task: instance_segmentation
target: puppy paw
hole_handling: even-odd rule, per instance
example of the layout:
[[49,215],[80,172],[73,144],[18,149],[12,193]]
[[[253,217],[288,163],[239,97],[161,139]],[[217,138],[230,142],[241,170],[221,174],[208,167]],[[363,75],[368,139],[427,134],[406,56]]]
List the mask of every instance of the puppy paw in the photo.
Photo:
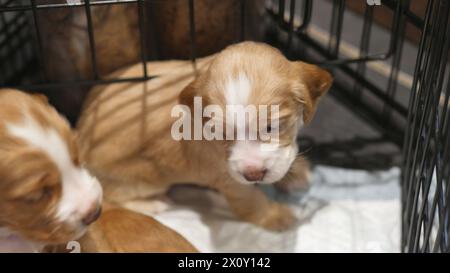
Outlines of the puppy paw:
[[277,203],[273,203],[268,211],[266,211],[264,217],[259,220],[257,224],[269,230],[276,231],[284,231],[294,226],[297,220],[291,209],[286,205],[281,204]]
[[297,175],[298,176],[293,176],[288,179],[283,180],[274,184],[277,190],[278,190],[285,193],[289,193],[299,191],[306,191],[309,189],[311,182],[311,173],[309,169],[305,169],[302,173]]
[[124,207],[130,210],[141,213],[145,215],[152,216],[163,212],[169,210],[172,204],[172,202],[168,197],[164,196],[159,196],[151,199],[145,200],[137,200],[129,201],[123,204],[123,208]]
[[310,168],[310,164],[308,160],[302,157],[297,157],[293,163],[289,171],[283,179],[275,184],[275,187],[282,192],[288,193],[296,191],[305,191],[309,189],[311,180],[312,180],[312,176]]

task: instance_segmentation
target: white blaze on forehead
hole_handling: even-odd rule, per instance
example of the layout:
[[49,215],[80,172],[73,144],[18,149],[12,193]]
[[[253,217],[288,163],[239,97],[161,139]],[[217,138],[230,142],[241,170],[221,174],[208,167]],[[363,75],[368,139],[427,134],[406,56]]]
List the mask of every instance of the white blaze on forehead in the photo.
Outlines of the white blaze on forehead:
[[249,97],[251,90],[251,84],[249,79],[244,73],[240,73],[237,77],[229,77],[226,83],[225,90],[225,96],[227,105],[247,105]]
[[[238,138],[241,139],[243,135],[245,139],[247,123],[245,111],[253,109],[242,108],[247,106],[251,90],[251,83],[247,76],[243,73],[239,73],[237,77],[233,77],[229,76],[225,85],[225,89],[226,107],[226,122],[228,127],[229,125],[228,131],[234,130],[236,127]],[[248,107],[254,106],[252,105]]]
[[7,124],[8,133],[13,136],[22,139],[30,145],[44,152],[54,163],[57,167],[61,175],[62,181],[62,195],[58,205],[57,214],[58,219],[62,221],[76,221],[85,216],[91,207],[101,201],[102,195],[102,190],[97,180],[93,177],[83,168],[75,166],[69,153],[68,145],[54,128],[44,128],[28,115],[26,115],[24,120],[18,124]]

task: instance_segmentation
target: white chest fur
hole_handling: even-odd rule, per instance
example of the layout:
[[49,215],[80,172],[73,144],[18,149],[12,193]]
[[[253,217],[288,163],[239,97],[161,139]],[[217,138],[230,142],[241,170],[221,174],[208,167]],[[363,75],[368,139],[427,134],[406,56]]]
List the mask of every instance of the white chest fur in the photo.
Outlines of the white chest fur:
[[23,239],[19,236],[8,229],[0,227],[0,253],[37,253],[42,249],[42,245],[31,242]]

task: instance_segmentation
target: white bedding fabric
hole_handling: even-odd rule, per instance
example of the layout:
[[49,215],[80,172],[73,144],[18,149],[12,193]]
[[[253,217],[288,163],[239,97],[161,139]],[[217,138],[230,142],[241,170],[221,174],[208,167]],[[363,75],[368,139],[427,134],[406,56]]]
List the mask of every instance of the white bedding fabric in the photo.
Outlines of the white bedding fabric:
[[174,201],[166,210],[155,215],[158,220],[177,231],[185,237],[202,252],[400,252],[400,195],[399,180],[400,172],[397,167],[386,171],[370,172],[318,166],[313,171],[313,183],[308,193],[281,194],[275,191],[272,186],[262,188],[276,200],[289,203],[301,220],[299,225],[288,231],[279,233],[267,231],[256,226],[239,221],[229,210],[223,197],[212,191],[191,187],[176,188],[170,195]]

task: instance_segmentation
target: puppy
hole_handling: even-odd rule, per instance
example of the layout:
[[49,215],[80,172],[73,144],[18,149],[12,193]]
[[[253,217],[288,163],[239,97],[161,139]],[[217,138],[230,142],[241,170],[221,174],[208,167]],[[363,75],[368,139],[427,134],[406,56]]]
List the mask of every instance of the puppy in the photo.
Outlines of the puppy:
[[78,240],[79,247],[73,243],[74,248],[68,248],[67,244],[57,246],[47,247],[45,252],[71,252],[92,253],[144,253],[155,252],[160,253],[165,252],[169,253],[174,252],[180,253],[189,252],[187,253],[198,252],[188,241],[176,232],[160,223],[151,217],[125,209],[111,205],[104,205],[103,213],[97,221],[91,225],[85,235]]
[[[296,137],[301,126],[310,122],[314,114],[319,99],[331,86],[332,78],[329,73],[315,66],[301,62],[290,62],[275,48],[259,43],[245,42],[230,46],[216,55],[198,60],[197,65],[198,71],[193,71],[190,62],[175,61],[148,63],[148,70],[157,78],[143,83],[121,84],[98,87],[91,91],[78,125],[81,152],[87,161],[87,167],[102,181],[107,199],[127,206],[127,202],[163,193],[172,185],[182,183],[193,183],[217,190],[225,196],[232,210],[242,219],[271,230],[282,230],[291,226],[295,221],[293,214],[287,206],[269,200],[254,184],[280,182],[290,189],[300,179],[307,177],[308,170],[306,161],[297,155]],[[258,139],[182,139],[174,135],[174,125],[180,123],[180,118],[175,110],[181,106],[184,125],[193,125],[195,131],[197,117],[195,100],[201,98],[204,106],[212,106],[226,114],[227,106],[272,105],[279,106],[279,116],[261,121],[266,131],[276,130],[280,133],[272,139],[278,145],[267,145],[266,140]],[[238,134],[249,131],[256,121],[250,120],[230,126],[228,119],[222,127],[216,126],[215,136],[227,133],[229,128]],[[138,65],[118,72],[114,76],[134,76],[143,68]],[[203,117],[203,121],[215,120],[211,117]]]
[[[37,13],[43,50],[43,57],[46,65],[44,67],[46,76],[52,82],[58,83],[72,81],[92,80],[95,76],[92,67],[88,29],[88,23],[84,7],[77,8],[39,9]],[[96,55],[96,70],[100,78],[116,70],[127,66],[139,61],[141,51],[140,46],[137,4],[91,5],[91,16],[93,32],[95,41],[94,48]],[[76,85],[62,88],[44,90],[52,100],[52,104],[71,121],[76,121],[83,101],[90,88],[83,85]],[[37,0],[36,5],[54,4],[63,1],[49,0]],[[30,24],[33,25],[33,18],[30,18]]]
[[[203,57],[221,50],[241,37],[240,35],[245,35],[247,39],[261,39],[263,36],[263,29],[266,3],[260,0],[246,0],[244,10],[240,10],[243,6],[241,0],[229,0],[225,1],[205,0],[197,0],[194,2],[195,24],[195,52],[197,57]],[[153,55],[157,53],[158,59],[189,59],[191,56],[191,48],[187,46],[191,42],[189,19],[189,4],[184,0],[174,0],[170,1],[147,1],[147,14],[153,25],[152,27],[147,27],[147,37],[151,40],[147,43],[149,46],[148,54]],[[245,22],[241,21],[242,12],[244,12],[245,18]],[[240,25],[244,22],[244,26]]]
[[85,232],[88,225],[95,221],[100,212],[100,203],[102,199],[102,192],[100,184],[81,164],[75,138],[66,120],[61,117],[47,102],[45,97],[36,95],[29,95],[12,89],[0,89],[0,238],[0,251],[17,251],[24,252],[39,251],[44,245],[62,243],[79,237]]

